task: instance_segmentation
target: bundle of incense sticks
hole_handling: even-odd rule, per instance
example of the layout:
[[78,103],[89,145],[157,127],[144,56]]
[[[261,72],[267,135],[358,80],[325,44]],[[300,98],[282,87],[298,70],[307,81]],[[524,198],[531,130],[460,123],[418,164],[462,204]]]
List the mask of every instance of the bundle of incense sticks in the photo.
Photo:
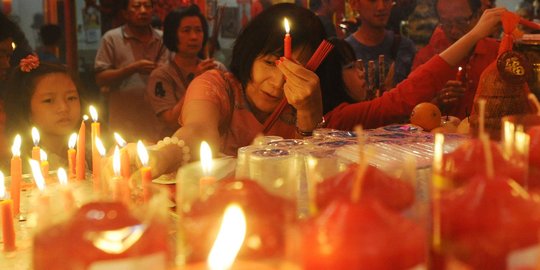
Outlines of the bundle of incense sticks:
[[[307,63],[305,67],[306,68],[312,71],[315,71],[333,48],[335,46],[326,40],[323,40],[317,49],[311,57]],[[285,108],[288,103],[287,102],[286,98],[283,98],[279,105],[265,122],[263,128],[263,134],[266,134],[271,128],[279,117],[279,116]]]
[[379,77],[379,84],[375,97],[379,97],[385,90],[385,80],[386,76],[385,63],[385,56],[381,54],[378,59]]
[[375,97],[375,89],[376,91],[375,82],[375,64],[373,60],[369,60],[368,65],[367,75],[368,79],[368,95],[367,97],[369,101]]

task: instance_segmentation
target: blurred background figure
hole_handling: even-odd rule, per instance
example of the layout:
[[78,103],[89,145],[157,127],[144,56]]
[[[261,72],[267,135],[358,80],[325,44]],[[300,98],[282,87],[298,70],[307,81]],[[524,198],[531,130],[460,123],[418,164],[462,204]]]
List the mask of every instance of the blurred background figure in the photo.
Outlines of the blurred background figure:
[[64,62],[59,59],[58,54],[59,47],[62,36],[61,29],[58,25],[54,24],[48,24],[42,26],[39,31],[39,35],[42,45],[36,49],[36,53],[37,53],[41,61],[45,62],[58,63]]
[[333,37],[337,36],[336,31],[336,26],[334,22],[334,15],[340,4],[343,5],[343,0],[309,0],[309,9],[317,15],[321,21],[325,29],[325,31],[328,37]]

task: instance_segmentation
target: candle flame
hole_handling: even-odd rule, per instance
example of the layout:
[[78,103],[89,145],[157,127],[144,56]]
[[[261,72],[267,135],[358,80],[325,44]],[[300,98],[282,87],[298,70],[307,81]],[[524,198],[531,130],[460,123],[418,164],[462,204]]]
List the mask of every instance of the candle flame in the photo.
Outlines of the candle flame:
[[17,134],[14,139],[13,145],[12,145],[11,149],[13,156],[15,156],[19,157],[21,153],[20,151],[21,143],[21,136],[18,134]]
[[120,153],[118,145],[117,147],[116,145],[114,150],[113,157],[113,170],[116,176],[120,176],[121,169]]
[[463,68],[460,66],[458,67],[458,71],[462,71]]
[[46,153],[43,149],[40,149],[40,157],[41,161],[47,161],[48,159],[48,157]]
[[97,111],[94,106],[90,105],[89,108],[90,115],[93,121],[93,122],[97,122],[98,120],[98,115]]
[[210,252],[207,261],[209,268],[213,270],[222,269],[228,269],[232,266],[237,255],[244,241],[246,230],[246,222],[244,213],[242,209],[239,205],[233,203],[233,204],[228,205],[224,213],[218,235]]
[[14,50],[18,47],[17,46],[15,42],[12,42],[11,45],[13,50]]
[[66,171],[61,166],[57,171],[57,176],[60,184],[65,186],[66,185],[68,184],[68,179]]
[[126,146],[127,142],[117,133],[115,131],[114,136],[114,137],[117,143],[120,147],[122,147]]
[[34,143],[34,146],[37,146],[39,144],[40,140],[40,135],[38,129],[36,127],[32,127],[31,131],[33,143]]
[[440,133],[436,133],[435,136],[434,154],[433,165],[433,172],[437,174],[440,174],[442,170],[442,161],[443,153],[444,135]]
[[212,151],[209,145],[206,141],[201,142],[200,152],[200,156],[201,164],[203,172],[206,176],[209,176],[211,172],[213,166],[212,155]]
[[76,145],[77,139],[77,133],[72,133],[69,138],[68,143],[69,150],[70,149],[74,149]]
[[291,33],[290,32],[290,27],[289,22],[287,18],[284,18],[284,27],[287,34]]
[[83,115],[83,121],[87,121],[89,118],[87,115]]
[[95,138],[96,147],[98,152],[101,156],[105,156],[106,152],[106,150],[100,138],[98,137]]
[[0,199],[4,199],[6,196],[6,190],[4,184],[5,186],[5,178],[3,172],[0,171]]
[[529,153],[530,136],[526,133],[520,130],[517,130],[515,134],[515,147],[518,153],[522,155]]
[[40,165],[38,161],[31,159],[29,159],[29,162],[31,167],[32,173],[34,180],[36,183],[36,185],[40,191],[43,191],[45,188],[45,182],[44,178],[42,174]]
[[144,167],[148,166],[148,164],[149,158],[148,153],[144,145],[140,139],[137,143],[137,150],[139,158]]

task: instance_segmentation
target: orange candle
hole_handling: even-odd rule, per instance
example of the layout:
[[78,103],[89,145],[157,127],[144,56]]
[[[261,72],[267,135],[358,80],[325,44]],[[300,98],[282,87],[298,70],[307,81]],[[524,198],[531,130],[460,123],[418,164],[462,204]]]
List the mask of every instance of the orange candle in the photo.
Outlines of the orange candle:
[[7,252],[13,251],[16,249],[15,240],[15,234],[13,218],[13,201],[7,197],[4,184],[4,174],[0,171],[0,208],[2,223],[2,233],[4,245],[4,251]]
[[114,191],[114,199],[122,201],[127,204],[129,203],[130,193],[128,183],[128,179],[121,177],[121,161],[119,147],[115,146],[113,157],[113,170],[115,175],[112,179],[111,185]]
[[97,111],[94,106],[90,106],[89,109],[90,115],[92,119],[91,130],[91,135],[92,157],[92,171],[99,170],[99,169],[95,167],[99,167],[101,158],[96,146],[96,138],[100,136],[100,124],[98,121],[98,115]]
[[32,149],[32,155],[31,153],[32,159],[39,161],[41,160],[40,155],[40,148],[39,146],[40,136],[39,132],[36,127],[32,127],[32,128],[31,132],[34,145]]
[[291,59],[292,57],[292,39],[290,35],[290,28],[288,20],[285,17],[284,21],[284,25],[286,32],[284,39],[284,57],[288,59]]
[[143,195],[144,201],[148,201],[150,199],[150,195],[149,188],[151,184],[152,180],[151,169],[148,165],[149,158],[148,153],[143,143],[139,140],[137,144],[137,149],[139,158],[143,166],[141,169],[142,186],[143,190]]
[[82,122],[79,130],[77,142],[76,163],[76,178],[79,180],[84,180],[85,178],[85,170],[86,166],[85,159],[85,134],[86,130],[85,121],[89,118],[85,115]]
[[96,136],[96,147],[98,154],[95,158],[97,166],[94,167],[93,174],[93,186],[95,191],[97,191],[101,190],[101,161],[102,157],[106,154],[106,151],[104,146],[100,138]]
[[458,71],[456,75],[456,81],[461,81],[462,79],[463,68],[460,66],[459,68],[458,66]]
[[11,149],[13,155],[11,161],[11,195],[13,202],[13,213],[16,217],[20,212],[20,193],[22,177],[22,162],[20,157],[21,135],[16,135],[14,142]]
[[70,136],[68,143],[67,157],[68,163],[68,170],[69,178],[75,178],[76,174],[76,153],[75,146],[77,142],[77,135],[78,134],[74,133]]
[[49,175],[49,166],[48,157],[45,151],[41,149],[40,150],[41,155],[40,153],[41,160],[40,164],[42,173],[45,179],[47,179]]
[[62,168],[60,166],[57,171],[57,177],[60,184],[60,191],[63,197],[63,201],[65,209],[67,210],[71,210],[75,204],[75,200],[73,196],[73,194],[68,186],[68,179],[66,171]]
[[212,174],[213,161],[212,158],[212,153],[211,149],[209,145],[206,141],[202,141],[200,149],[200,154],[201,164],[203,175],[199,180],[200,194],[204,194],[205,190],[216,182],[216,178]]
[[121,176],[126,179],[128,179],[131,177],[130,164],[130,157],[127,148],[125,147],[127,144],[125,140],[117,133],[115,131],[114,136],[116,141],[120,148],[120,152]]

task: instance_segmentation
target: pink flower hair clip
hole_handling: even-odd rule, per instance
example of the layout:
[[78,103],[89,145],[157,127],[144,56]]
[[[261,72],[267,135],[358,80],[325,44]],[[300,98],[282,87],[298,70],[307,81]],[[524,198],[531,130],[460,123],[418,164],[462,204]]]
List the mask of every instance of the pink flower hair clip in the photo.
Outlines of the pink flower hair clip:
[[36,55],[31,54],[20,60],[20,67],[21,71],[25,72],[29,72],[34,69],[35,69],[40,66],[38,65],[40,64],[39,59]]

